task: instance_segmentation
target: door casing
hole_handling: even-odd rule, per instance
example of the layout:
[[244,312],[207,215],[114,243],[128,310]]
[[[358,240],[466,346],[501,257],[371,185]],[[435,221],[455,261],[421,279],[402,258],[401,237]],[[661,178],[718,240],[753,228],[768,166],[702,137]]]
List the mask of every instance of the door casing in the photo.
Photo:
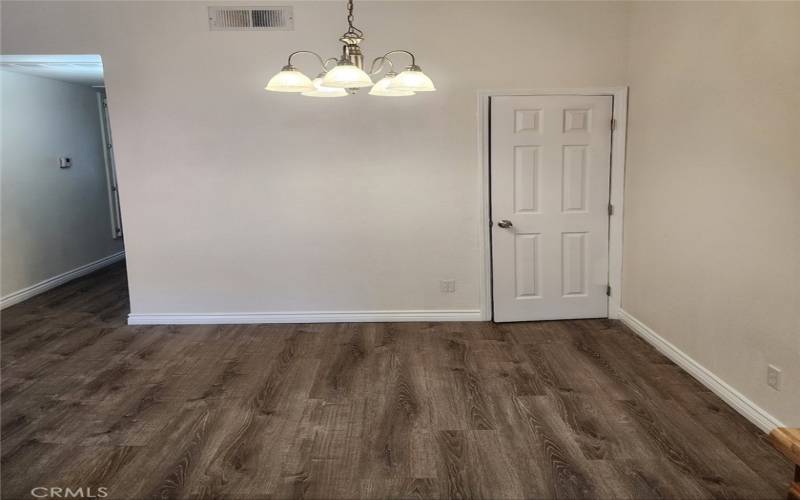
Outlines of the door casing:
[[624,198],[624,189],[628,87],[602,87],[600,88],[534,89],[508,90],[487,90],[478,92],[478,156],[482,179],[480,224],[483,239],[481,283],[480,287],[481,315],[482,320],[489,321],[493,319],[492,296],[491,229],[490,164],[490,110],[489,106],[490,96],[537,96],[560,95],[609,96],[613,97],[612,114],[615,124],[611,137],[611,158],[610,201],[614,209],[609,221],[609,284],[611,291],[608,301],[608,318],[619,319],[623,262],[622,257]]

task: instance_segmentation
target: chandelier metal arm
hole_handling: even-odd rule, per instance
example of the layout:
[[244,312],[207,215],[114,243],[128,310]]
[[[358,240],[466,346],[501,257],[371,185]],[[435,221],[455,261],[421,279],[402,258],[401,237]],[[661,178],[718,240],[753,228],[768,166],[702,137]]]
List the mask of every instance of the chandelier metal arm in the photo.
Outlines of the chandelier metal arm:
[[[392,50],[377,58],[373,60],[370,70],[369,74],[372,75],[380,72],[383,68],[384,62],[388,61],[393,70],[393,65],[391,61],[388,56],[398,53],[402,53],[408,55],[411,59],[411,67],[416,67],[415,61],[415,57],[413,53],[406,50],[399,49],[395,50]],[[376,64],[381,64],[376,68]]]
[[292,53],[288,56],[287,67],[294,68],[292,64],[292,58],[296,55],[305,53],[306,54],[310,54],[316,57],[324,71],[328,71],[327,65],[332,59],[334,62],[338,61],[334,58],[330,58],[325,61],[320,55],[315,52],[306,50],[299,50]]
[[323,64],[323,69],[324,67],[325,71],[328,71],[328,64],[332,62],[334,66],[337,64],[338,60],[337,58],[333,57],[326,59]]
[[386,57],[392,54],[399,53],[403,53],[408,55],[411,59],[411,66],[416,66],[415,61],[415,57],[413,53],[409,51],[405,50],[401,50],[399,49],[397,50],[393,50],[386,53],[383,57]]
[[374,75],[381,72],[384,67],[384,65],[388,63],[391,73],[394,69],[393,63],[388,57],[382,56],[377,58],[372,61],[368,75]]

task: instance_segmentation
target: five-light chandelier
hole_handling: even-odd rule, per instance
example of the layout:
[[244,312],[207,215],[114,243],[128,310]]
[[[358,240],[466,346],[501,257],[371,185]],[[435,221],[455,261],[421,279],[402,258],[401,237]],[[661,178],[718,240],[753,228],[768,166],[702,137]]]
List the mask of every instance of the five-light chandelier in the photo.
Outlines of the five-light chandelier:
[[[371,87],[369,94],[377,96],[409,96],[419,92],[436,90],[430,78],[426,76],[416,64],[414,53],[404,50],[392,50],[373,60],[368,72],[364,71],[363,58],[360,45],[364,38],[362,31],[353,25],[353,0],[348,0],[347,7],[348,30],[340,39],[343,45],[341,58],[324,59],[314,51],[300,50],[289,55],[287,64],[281,71],[271,78],[265,88],[269,91],[282,92],[293,92],[312,97],[339,97],[355,94],[360,88]],[[310,54],[316,57],[321,66],[321,72],[312,80],[293,66],[292,58],[299,54]],[[404,54],[410,57],[410,65],[398,74],[394,70],[394,64],[389,57],[395,54]],[[375,84],[370,76],[379,74],[388,66],[388,72]]]

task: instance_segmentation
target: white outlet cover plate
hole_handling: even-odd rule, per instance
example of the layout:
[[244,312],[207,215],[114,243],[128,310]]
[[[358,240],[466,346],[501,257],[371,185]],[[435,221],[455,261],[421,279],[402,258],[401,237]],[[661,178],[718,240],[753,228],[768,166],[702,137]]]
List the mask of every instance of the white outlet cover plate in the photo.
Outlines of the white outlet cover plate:
[[768,365],[767,376],[767,384],[776,390],[780,390],[780,386],[781,370],[773,365]]

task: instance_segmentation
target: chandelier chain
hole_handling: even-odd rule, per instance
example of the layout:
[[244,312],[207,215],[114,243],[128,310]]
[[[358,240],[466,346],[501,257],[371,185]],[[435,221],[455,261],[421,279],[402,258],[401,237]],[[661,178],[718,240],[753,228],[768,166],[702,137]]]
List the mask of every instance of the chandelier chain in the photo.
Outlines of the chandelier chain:
[[349,27],[350,31],[354,28],[353,23],[354,19],[353,10],[353,2],[352,0],[348,0],[347,8],[348,14],[347,18]]
[[347,12],[348,30],[345,34],[345,36],[352,35],[359,38],[363,37],[363,31],[354,26],[353,0],[348,0],[347,5]]

